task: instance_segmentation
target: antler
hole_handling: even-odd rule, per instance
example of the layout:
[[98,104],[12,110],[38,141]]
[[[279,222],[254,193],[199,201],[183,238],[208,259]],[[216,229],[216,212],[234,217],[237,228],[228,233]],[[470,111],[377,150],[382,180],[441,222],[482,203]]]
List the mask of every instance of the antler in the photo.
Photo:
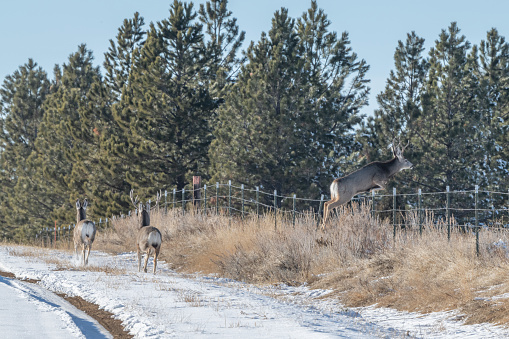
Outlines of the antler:
[[138,197],[137,195],[135,199],[134,196],[133,189],[131,189],[130,194],[130,198],[132,203],[136,210],[139,207],[137,206],[139,199],[138,201]]
[[403,148],[402,146],[401,153],[403,153],[405,149],[409,146],[410,142],[410,141],[409,139],[407,143]]

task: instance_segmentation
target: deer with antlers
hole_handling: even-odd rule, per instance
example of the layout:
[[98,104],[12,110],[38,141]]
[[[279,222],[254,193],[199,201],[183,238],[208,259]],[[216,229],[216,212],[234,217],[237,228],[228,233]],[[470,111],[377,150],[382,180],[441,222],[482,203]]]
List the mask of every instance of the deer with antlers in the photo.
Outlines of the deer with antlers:
[[397,146],[394,141],[391,148],[393,153],[393,159],[384,162],[376,161],[369,164],[356,171],[341,178],[335,179],[330,186],[331,200],[324,203],[324,207],[322,229],[325,228],[327,219],[330,212],[334,209],[350,201],[352,197],[359,193],[367,192],[371,190],[379,190],[384,189],[388,181],[397,173],[403,170],[412,168],[413,164],[403,157],[403,153],[408,144],[401,148],[399,141]]
[[[154,257],[154,265],[153,272],[155,275],[157,262],[162,242],[162,237],[160,232],[156,227],[150,226],[150,204],[148,201],[145,206],[138,200],[138,196],[134,197],[133,190],[131,190],[130,195],[131,201],[137,211],[139,223],[139,228],[136,239],[137,252],[138,256],[138,268],[141,273],[141,259],[144,252],[146,254],[143,269],[146,274],[147,270],[147,266],[150,255],[153,249]],[[162,195],[158,191],[156,199],[156,206],[157,208]]]
[[[85,198],[82,205],[79,199],[76,200],[77,218],[77,223],[74,229],[73,235],[75,255],[78,256],[78,247],[82,245],[82,261],[83,265],[87,265],[93,241],[94,241],[96,232],[96,228],[95,223],[87,219],[86,218],[86,210],[88,206],[88,202],[86,198]],[[86,252],[87,248],[88,250],[87,254]]]

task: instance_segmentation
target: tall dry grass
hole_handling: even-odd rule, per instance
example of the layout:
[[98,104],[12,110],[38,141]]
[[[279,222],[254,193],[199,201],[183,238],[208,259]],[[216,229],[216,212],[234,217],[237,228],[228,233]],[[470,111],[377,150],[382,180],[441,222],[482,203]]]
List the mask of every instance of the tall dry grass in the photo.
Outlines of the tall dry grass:
[[[177,210],[170,210],[167,214],[152,212],[151,224],[159,228],[163,236],[163,244],[160,258],[167,261],[175,270],[215,274],[252,283],[279,283],[296,284],[307,283],[312,287],[334,290],[330,296],[338,298],[347,306],[379,305],[410,311],[426,312],[456,309],[463,313],[467,322],[489,322],[505,325],[509,323],[509,267],[509,238],[506,231],[481,231],[480,256],[476,255],[475,235],[454,230],[449,241],[444,225],[433,223],[430,216],[421,235],[412,217],[405,230],[399,230],[394,239],[392,226],[387,221],[372,219],[368,205],[355,205],[341,209],[325,231],[317,230],[316,221],[310,214],[298,217],[294,227],[292,220],[278,214],[275,229],[274,214],[242,219],[212,214],[206,215],[191,211],[183,215]],[[104,231],[97,239],[97,248],[118,252],[134,250],[138,222],[133,217],[114,220],[112,229]]]

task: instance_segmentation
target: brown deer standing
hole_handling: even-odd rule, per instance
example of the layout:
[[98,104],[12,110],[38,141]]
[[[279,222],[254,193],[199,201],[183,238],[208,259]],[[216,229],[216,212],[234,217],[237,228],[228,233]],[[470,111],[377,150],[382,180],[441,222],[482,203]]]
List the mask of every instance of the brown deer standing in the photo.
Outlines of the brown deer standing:
[[[162,242],[162,237],[160,232],[156,227],[150,226],[150,203],[147,202],[145,208],[141,202],[138,205],[138,197],[134,198],[132,189],[130,193],[131,202],[138,211],[139,229],[137,234],[136,241],[138,260],[138,268],[141,273],[141,260],[143,253],[146,253],[143,269],[146,274],[149,257],[152,251],[154,252],[154,264],[153,273],[156,273],[157,260],[160,250]],[[162,196],[158,192],[156,200],[156,205],[157,207]]]
[[384,162],[375,161],[352,173],[341,178],[335,179],[330,186],[331,200],[324,203],[324,209],[322,229],[325,228],[327,219],[330,212],[334,209],[350,201],[352,197],[359,193],[375,190],[385,189],[385,187],[390,178],[400,171],[412,168],[413,164],[403,157],[403,153],[408,144],[405,147],[395,146],[393,142],[392,150],[394,158]]
[[[95,223],[91,221],[86,219],[86,211],[88,204],[86,197],[81,206],[79,199],[76,200],[77,218],[77,223],[75,227],[73,236],[74,244],[75,255],[78,256],[78,246],[82,245],[82,261],[83,265],[87,265],[93,241],[94,241],[96,232],[96,228]],[[85,256],[86,248],[88,251]]]

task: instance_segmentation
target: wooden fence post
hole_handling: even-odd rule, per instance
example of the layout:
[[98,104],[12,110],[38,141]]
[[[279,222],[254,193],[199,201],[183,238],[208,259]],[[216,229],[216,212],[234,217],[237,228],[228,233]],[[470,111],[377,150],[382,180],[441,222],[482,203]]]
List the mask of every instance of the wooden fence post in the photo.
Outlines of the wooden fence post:
[[200,207],[201,197],[201,176],[193,176],[193,205],[198,211]]
[[204,188],[204,213],[206,217],[207,214],[207,186],[205,183]]

